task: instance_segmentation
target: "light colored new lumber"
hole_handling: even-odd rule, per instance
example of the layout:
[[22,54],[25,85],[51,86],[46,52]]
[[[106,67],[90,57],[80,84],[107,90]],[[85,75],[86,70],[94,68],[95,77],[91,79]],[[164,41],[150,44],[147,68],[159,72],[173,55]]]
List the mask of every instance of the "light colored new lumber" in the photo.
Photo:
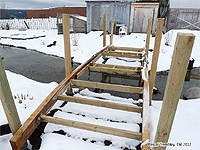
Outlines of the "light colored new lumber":
[[[64,14],[62,15],[63,27],[63,32],[64,44],[65,60],[65,65],[66,77],[72,73],[71,58],[70,40],[70,31],[69,27],[70,29],[69,20],[69,14]],[[68,89],[70,92],[72,89],[72,88],[70,85]]]
[[105,72],[115,73],[122,74],[136,75],[140,75],[141,73],[141,71],[140,70],[136,70],[122,69],[115,68],[103,67],[97,67],[89,66],[89,68],[88,69],[92,71]]
[[123,137],[134,139],[140,139],[141,137],[141,133],[120,129],[109,127],[97,125],[92,124],[88,123],[81,122],[65,119],[54,117],[47,116],[43,115],[40,116],[43,122],[48,122],[61,125],[77,128],[91,131],[96,132],[98,132],[113,135]]
[[150,38],[152,26],[152,18],[151,16],[149,20],[148,18],[148,26],[147,33],[146,42],[146,46],[145,44],[147,57],[148,59],[149,46],[150,42]]
[[[145,76],[147,80],[144,80],[144,85],[143,100],[143,114],[142,112],[143,117],[141,118],[143,118],[142,123],[142,143],[143,143],[147,140],[151,141],[150,140],[150,115],[149,100],[149,90],[148,75],[148,69],[146,65],[145,68]],[[150,150],[150,148],[147,144],[142,146],[142,150]]]
[[141,87],[135,87],[122,85],[112,84],[103,83],[95,82],[86,81],[80,80],[76,80],[72,79],[71,81],[73,85],[80,86],[95,88],[110,90],[117,91],[132,93],[140,94],[142,92],[143,88]]
[[[195,35],[191,33],[178,33],[175,45],[171,63],[170,70],[168,77],[162,105],[161,111],[159,119],[155,138],[154,143],[160,142],[165,143],[167,143],[171,130],[176,111],[183,85],[185,77],[187,70],[187,68],[192,50],[193,45],[194,43]],[[165,150],[165,147],[159,147],[157,148],[153,148],[153,150]]]
[[103,56],[102,52],[100,55],[93,60],[91,64],[94,64],[99,58]]
[[156,76],[157,64],[159,55],[160,47],[162,36],[163,27],[164,23],[164,19],[158,19],[157,28],[155,40],[153,55],[152,60],[150,75],[149,80],[149,88],[150,98],[149,96],[150,100],[150,105],[151,103],[153,92],[154,85]]
[[133,58],[137,59],[141,59],[142,57],[142,55],[140,54],[131,53],[123,52],[115,52],[109,51],[107,52],[103,52],[104,57],[105,56],[109,56],[122,57]]
[[114,44],[113,43],[113,37],[114,27],[114,22],[115,24],[114,19],[113,17],[112,19],[111,31],[110,40],[110,45]]
[[106,102],[106,100],[104,101],[88,99],[79,97],[75,97],[64,95],[57,95],[58,100],[64,100],[62,101],[72,102],[79,103],[83,104],[96,106],[109,108],[121,110],[133,112],[139,112],[139,114],[142,110],[142,107],[130,105],[117,103],[110,102]]
[[117,50],[126,51],[130,51],[141,52],[145,49],[144,48],[140,48],[128,47],[122,47],[114,46],[110,46],[109,49],[112,50]]
[[104,19],[103,32],[103,47],[106,46],[106,26],[107,18],[107,14],[104,14]]
[[141,70],[143,67],[142,66],[136,67],[125,66],[119,65],[106,64],[102,64],[96,63],[95,64],[94,63],[95,67],[102,67],[115,68],[123,69],[136,70]]
[[25,122],[22,126],[13,136],[10,141],[13,150],[18,150],[23,146],[26,141],[34,131],[40,123],[42,121],[37,118],[42,114],[46,114],[52,107],[56,102],[55,95],[60,94],[65,91],[65,90],[69,84],[69,81],[73,78],[86,66],[90,63],[104,51],[109,47],[104,47],[103,49],[95,54],[87,61],[81,65],[77,68],[56,87],[46,98],[32,114]]
[[76,77],[77,79],[81,77],[88,69],[88,66],[90,65],[88,65],[82,69],[77,75]]
[[11,129],[13,135],[19,128],[20,128],[21,124],[18,114],[13,97],[12,98],[12,93],[9,85],[5,71],[2,60],[2,58],[0,55],[0,97],[2,105],[8,121],[10,129]]

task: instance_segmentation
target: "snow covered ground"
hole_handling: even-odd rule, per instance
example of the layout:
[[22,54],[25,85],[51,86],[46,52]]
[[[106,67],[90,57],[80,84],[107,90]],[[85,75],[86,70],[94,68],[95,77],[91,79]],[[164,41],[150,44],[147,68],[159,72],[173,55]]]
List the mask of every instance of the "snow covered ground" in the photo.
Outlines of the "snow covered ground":
[[[40,150],[61,149],[71,149],[75,150],[84,149],[89,149],[102,150],[100,149],[116,150],[122,147],[134,148],[140,141],[98,133],[56,125],[48,124],[45,129],[45,134],[41,135],[42,143]],[[197,138],[200,133],[200,123],[199,116],[200,112],[199,108],[200,104],[200,99],[187,100],[189,101],[181,100],[179,102],[169,141],[175,145],[175,147],[168,147],[167,150],[173,149],[178,150],[186,149],[195,150],[199,149],[200,140]],[[9,71],[6,71],[10,86],[14,97],[16,97],[15,102],[22,124],[53,89],[56,87],[57,83],[53,82],[48,84],[40,83]],[[106,124],[111,127],[116,127],[123,129],[127,129],[135,131],[139,130],[137,123],[141,123],[141,118],[137,113],[125,112],[117,110],[108,111],[108,108],[96,108],[93,106],[84,106],[80,104],[69,103],[60,109],[65,113],[65,117],[60,111],[56,112],[55,116],[79,121],[82,119],[80,115],[75,115],[67,113],[68,112],[84,115],[88,123],[104,124],[106,120],[111,120],[126,121],[127,123],[118,123],[117,127],[112,121]],[[62,35],[57,35],[57,30],[51,30],[47,31],[41,30],[34,30],[20,31],[14,30],[4,31],[0,30],[0,35],[4,36],[10,36],[14,34],[20,34],[21,37],[28,37],[46,35],[46,37],[29,40],[14,40],[1,38],[0,43],[9,44],[17,46],[22,46],[39,51],[44,53],[56,55],[62,57],[64,56],[63,45],[63,39]],[[73,46],[73,40],[72,43],[72,56],[75,56],[74,61],[83,63],[93,54],[102,49],[102,36],[99,35],[103,32],[92,32],[87,34],[77,34],[78,41],[77,46]],[[194,67],[199,67],[200,63],[199,56],[200,52],[199,48],[200,32],[198,31],[180,30],[169,31],[169,38],[172,39],[168,46],[165,45],[166,40],[165,39],[166,34],[164,35],[162,40],[159,60],[158,65],[158,71],[169,69],[173,52],[173,47],[176,37],[176,32],[190,32],[195,33],[196,37],[191,58],[195,59]],[[124,37],[114,36],[114,40],[113,44],[116,46],[144,47],[146,35],[144,34],[132,34]],[[161,101],[153,101],[151,108],[151,142],[153,142],[162,103]],[[123,99],[106,94],[102,95],[102,94],[97,95],[86,89],[74,96],[81,97],[90,96],[90,98],[99,97],[113,100],[120,103],[124,100],[127,105],[133,100],[129,99]],[[10,134],[0,136],[0,150],[11,150],[9,139],[13,136]],[[0,125],[6,124],[7,122],[1,103],[0,104]],[[61,128],[68,134],[64,135],[60,135],[51,132],[60,130]],[[111,146],[104,146],[103,141],[106,139],[112,141]],[[191,146],[178,146],[176,145],[181,142],[186,143],[191,143]],[[113,59],[109,59],[108,63],[113,64],[120,63]],[[57,41],[56,46],[50,47],[46,47],[54,41]],[[155,38],[151,38],[150,48],[153,48]],[[52,108],[57,108],[62,104],[59,102]],[[151,51],[149,59],[151,63],[152,52]],[[95,140],[98,141],[92,144],[90,140]],[[107,34],[107,45],[109,42],[109,37]],[[131,65],[128,61],[125,65]],[[100,119],[92,119],[97,116]],[[25,99],[22,95],[26,95],[26,101]],[[18,103],[21,98],[22,103]],[[85,140],[81,140],[84,138],[88,138]],[[73,34],[70,36],[73,38]],[[20,98],[18,99],[18,94]]]
[[[7,39],[1,38],[0,43],[9,44],[17,46],[21,46],[25,47],[29,49],[34,49],[43,53],[56,55],[64,58],[64,52],[63,35],[58,35],[56,30],[29,30],[25,31],[11,30],[0,30],[1,37],[30,37],[45,35],[47,36],[36,39],[26,40],[17,40]],[[91,32],[87,34],[78,33],[76,34],[71,34],[71,48],[72,56],[75,57],[73,61],[82,63],[89,59],[92,55],[102,49],[103,36],[99,36],[103,33],[100,31],[98,32]],[[196,37],[192,53],[190,58],[195,58],[194,67],[200,67],[200,59],[198,59],[200,54],[200,43],[197,41],[200,41],[200,31],[180,30],[172,30],[163,35],[161,45],[157,71],[167,70],[170,68],[171,58],[173,53],[177,32],[191,33],[195,34]],[[123,37],[117,36],[119,35],[114,35],[113,41],[113,45],[118,46],[139,47],[141,48],[145,46],[146,34],[131,33],[131,35],[127,35]],[[154,45],[155,37],[151,37],[150,42],[150,49],[153,49]],[[52,41],[57,41],[56,46],[48,47],[46,46],[54,42]],[[109,60],[108,63],[112,64],[117,62],[113,60]],[[149,59],[151,65],[152,52],[150,52]],[[108,45],[110,40],[109,35],[107,35],[107,43]],[[169,46],[164,45],[167,42]],[[15,34],[19,34],[18,36]],[[127,65],[130,63],[126,63]]]

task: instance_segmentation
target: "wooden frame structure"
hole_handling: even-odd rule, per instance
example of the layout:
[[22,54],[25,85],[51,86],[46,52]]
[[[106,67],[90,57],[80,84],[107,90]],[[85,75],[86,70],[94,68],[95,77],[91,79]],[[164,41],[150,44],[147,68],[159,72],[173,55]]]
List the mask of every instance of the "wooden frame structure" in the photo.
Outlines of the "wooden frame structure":
[[[87,61],[81,65],[66,77],[47,97],[35,111],[31,115],[25,122],[21,128],[17,131],[10,141],[12,148],[16,150],[19,150],[41,122],[49,122],[87,130],[109,134],[128,138],[137,139],[142,139],[143,142],[150,139],[149,120],[149,89],[147,61],[147,55],[146,48],[121,47],[117,47],[110,45],[105,47],[94,55]],[[91,124],[53,117],[45,116],[48,112],[58,100],[79,103],[96,106],[134,112],[139,112],[143,111],[143,121],[142,133],[129,131]],[[70,96],[62,95],[69,87],[75,85],[80,86],[96,88],[105,89],[116,91],[134,93],[139,94],[143,94],[143,107],[112,103],[113,102],[106,102],[81,98],[77,98]],[[144,87],[136,87],[121,85],[104,83],[84,81],[82,80],[76,80],[87,70],[102,72],[107,72],[116,73],[116,75],[121,74],[127,75],[128,74],[140,75],[145,74],[145,76],[141,78],[144,79]],[[143,66],[139,67],[123,66],[117,65],[99,64],[95,63],[102,55],[108,53],[117,54],[124,55],[124,57],[136,56],[140,56],[139,60],[143,60]],[[112,52],[111,50],[130,51],[126,52],[116,53],[116,51]],[[143,145],[142,150],[148,150],[151,148]],[[150,36],[147,36],[147,40],[149,40]],[[143,52],[143,56],[138,52]],[[141,72],[144,71],[144,73]]]

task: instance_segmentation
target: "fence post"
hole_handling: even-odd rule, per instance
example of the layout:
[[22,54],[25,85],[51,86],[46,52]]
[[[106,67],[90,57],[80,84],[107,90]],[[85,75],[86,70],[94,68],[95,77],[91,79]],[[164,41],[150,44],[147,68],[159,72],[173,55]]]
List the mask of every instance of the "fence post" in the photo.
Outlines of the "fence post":
[[[72,73],[71,58],[70,42],[70,33],[69,18],[69,14],[62,14],[63,30],[64,43],[65,59],[65,63],[66,77]],[[72,91],[72,87],[70,84],[70,88],[69,86],[68,91]]]
[[103,32],[103,47],[107,46],[106,45],[106,24],[107,18],[107,14],[104,14],[104,19]]
[[[164,96],[163,101],[162,107],[158,124],[155,138],[154,142],[156,143],[158,142],[167,143],[170,133],[177,107],[185,77],[189,60],[194,42],[195,36],[191,33],[178,33],[177,36],[175,45],[172,59],[170,69],[169,75],[167,81],[167,83]],[[159,149],[160,150],[164,150],[167,148],[165,147],[154,147],[153,150]]]
[[0,58],[0,97],[2,104],[3,107],[11,130],[13,135],[14,135],[15,132],[20,128],[21,124],[17,111],[12,95],[8,81],[6,75],[4,67],[2,62],[1,55]]
[[151,16],[149,20],[148,18],[148,27],[147,32],[146,43],[145,48],[146,46],[147,59],[148,59],[149,46],[150,40],[150,36],[152,28],[152,18]]
[[151,68],[149,80],[149,92],[150,96],[149,97],[150,101],[150,105],[151,105],[152,95],[153,95],[153,91],[156,75],[157,65],[159,54],[160,47],[162,36],[163,27],[164,23],[164,19],[158,19],[157,28],[155,41],[153,53]]
[[112,22],[111,31],[110,41],[110,45],[114,44],[113,43],[113,38],[114,26],[114,18],[112,18]]

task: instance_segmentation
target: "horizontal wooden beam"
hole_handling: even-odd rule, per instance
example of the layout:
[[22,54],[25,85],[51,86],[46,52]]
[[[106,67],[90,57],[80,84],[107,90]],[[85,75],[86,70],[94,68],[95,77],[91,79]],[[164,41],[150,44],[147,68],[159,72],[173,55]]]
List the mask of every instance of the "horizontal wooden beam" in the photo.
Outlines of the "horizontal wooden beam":
[[123,69],[136,70],[140,70],[144,67],[142,66],[135,67],[127,66],[117,65],[107,64],[103,64],[95,63],[94,66],[97,67],[103,67],[114,68]]
[[145,49],[144,48],[140,48],[128,47],[122,47],[110,46],[109,49],[112,50],[120,50],[124,51],[122,50],[127,51],[132,51],[141,52]]
[[141,78],[138,76],[133,76],[121,74],[105,73],[108,77],[120,78],[125,79],[135,80],[139,80]]
[[73,85],[80,86],[95,88],[110,90],[115,91],[125,92],[132,93],[140,94],[142,92],[143,88],[144,87],[135,87],[122,85],[112,84],[105,83],[93,82],[80,80],[76,80],[72,79],[71,81]]
[[69,102],[79,103],[89,105],[103,107],[114,109],[121,110],[125,111],[136,112],[140,113],[142,111],[142,107],[130,105],[117,103],[109,102],[108,103],[105,99],[104,101],[96,100],[88,99],[79,97],[75,97],[64,95],[57,95],[57,99],[60,100],[61,100]]
[[130,58],[141,59],[142,58],[142,54],[129,53],[125,52],[119,52],[107,51],[102,53],[104,54],[102,55],[107,56],[122,57]]
[[90,65],[88,65],[82,69],[76,76],[76,79],[80,78],[88,69],[88,66]]
[[86,66],[97,57],[104,51],[108,48],[106,46],[105,48],[95,54],[87,61],[81,65],[77,68],[58,85],[46,98],[39,106],[31,115],[25,122],[21,128],[14,134],[10,141],[12,148],[13,149],[18,150],[23,146],[26,141],[34,131],[40,123],[41,121],[37,118],[42,114],[46,114],[56,102],[55,95],[58,94],[62,94],[67,88],[69,84],[70,79],[75,78],[76,75]]
[[43,122],[47,122],[62,125],[77,128],[91,131],[96,132],[98,132],[113,135],[123,137],[134,139],[138,139],[137,140],[141,138],[141,134],[140,132],[136,132],[120,129],[109,127],[97,125],[92,124],[88,123],[81,122],[65,119],[54,117],[43,115],[41,115],[40,118],[41,118]]
[[97,67],[89,66],[89,68],[88,69],[92,71],[105,72],[114,73],[123,74],[136,75],[140,75],[141,73],[141,71],[139,70],[135,70],[121,69],[115,68],[101,67]]

